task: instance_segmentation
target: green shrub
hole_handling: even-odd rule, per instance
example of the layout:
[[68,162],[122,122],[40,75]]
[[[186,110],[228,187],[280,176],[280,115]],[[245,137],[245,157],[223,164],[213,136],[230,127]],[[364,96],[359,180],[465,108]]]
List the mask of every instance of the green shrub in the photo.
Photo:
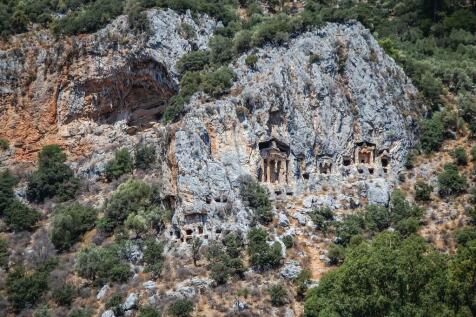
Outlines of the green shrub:
[[210,52],[206,51],[193,51],[184,55],[178,60],[177,65],[177,70],[183,75],[186,71],[193,72],[200,71],[204,69],[208,65],[210,61]]
[[331,265],[337,265],[343,263],[345,258],[345,248],[341,245],[336,244],[332,244],[330,248],[329,247],[328,255],[329,261]]
[[375,232],[379,232],[385,230],[390,226],[391,222],[391,217],[388,209],[384,207],[380,206],[372,205],[368,205],[365,210],[364,217],[366,224],[366,228],[371,231]]
[[76,202],[75,203],[65,204],[55,207],[52,225],[53,227],[51,235],[51,240],[52,242],[58,250],[67,250],[87,231],[93,228],[96,220],[97,212],[94,208],[82,205]]
[[286,304],[289,301],[288,294],[285,287],[281,284],[277,284],[270,287],[268,290],[270,294],[271,300],[271,304],[276,307],[282,306]]
[[309,281],[312,275],[310,270],[308,269],[303,269],[299,274],[293,281],[293,282],[296,286],[296,290],[297,298],[301,301],[304,297],[308,289],[308,287]]
[[139,312],[138,317],[161,317],[161,314],[159,310],[151,306],[144,306],[140,308]]
[[121,256],[121,249],[116,244],[104,247],[95,247],[95,246],[84,249],[80,251],[76,258],[75,270],[76,270],[79,276],[93,281],[97,284],[103,284],[107,282],[125,282],[130,276],[129,266]]
[[125,147],[115,152],[115,157],[107,163],[105,167],[104,174],[107,180],[110,181],[117,179],[121,176],[128,173],[132,173],[133,169],[133,160],[129,152]]
[[252,32],[248,30],[242,30],[236,34],[233,41],[234,47],[235,52],[239,54],[248,50],[252,47]]
[[417,233],[417,232],[419,228],[420,224],[418,219],[414,217],[410,217],[401,220],[396,223],[395,228],[402,236],[409,236],[409,235]]
[[460,147],[458,148],[457,148],[453,151],[452,155],[455,161],[455,164],[461,166],[467,165],[468,161],[467,155],[465,149]]
[[68,200],[74,198],[79,188],[79,180],[73,176],[73,171],[64,163],[66,160],[66,156],[61,148],[57,145],[46,145],[40,152],[38,156],[38,169],[28,177],[28,185],[26,193],[27,199],[33,202],[40,203],[47,198],[57,197],[61,201]]
[[0,149],[4,150],[4,151],[10,148],[8,147],[10,146],[8,140],[3,138],[0,138]]
[[282,240],[283,243],[286,247],[288,249],[292,248],[294,244],[293,237],[291,235],[287,235],[283,237]]
[[12,204],[15,199],[13,188],[17,183],[17,179],[13,176],[9,170],[5,170],[0,173],[0,214],[4,214],[4,211]]
[[150,145],[142,144],[138,144],[135,149],[135,155],[134,159],[135,167],[138,169],[147,170],[151,165],[155,163],[156,159],[156,152],[154,147]]
[[355,215],[349,215],[345,217],[343,221],[336,224],[336,235],[338,243],[344,245],[348,244],[353,236],[362,234],[365,228],[365,221],[362,215],[357,214]]
[[252,55],[248,55],[245,59],[245,64],[249,67],[253,69],[256,67],[256,64],[258,60],[258,57],[254,54],[250,54]]
[[180,80],[180,87],[179,96],[176,98],[172,98],[171,100],[177,108],[183,108],[184,104],[189,101],[189,97],[190,97],[194,94],[202,89],[202,85],[203,77],[202,72],[197,72],[187,71]]
[[175,121],[179,119],[184,110],[185,100],[182,96],[178,95],[171,98],[164,112],[163,119],[164,123],[170,123]]
[[310,214],[310,217],[318,229],[322,230],[325,234],[326,233],[329,227],[329,226],[333,219],[333,214],[332,210],[328,207],[323,207],[321,208],[313,209]]
[[251,179],[243,179],[240,188],[240,194],[243,200],[247,202],[250,208],[254,211],[256,220],[262,224],[266,225],[270,223],[273,219],[273,215],[271,209],[271,204],[269,200],[269,194],[266,188],[262,186],[257,182]]
[[17,312],[30,305],[35,304],[48,289],[47,277],[48,277],[46,272],[37,271],[28,273],[21,267],[17,267],[8,273],[5,284],[8,299],[14,310]]
[[433,190],[433,186],[430,185],[421,180],[420,180],[415,183],[414,189],[415,191],[415,199],[416,201],[425,202],[429,202],[431,199],[431,194]]
[[122,307],[122,303],[124,300],[124,294],[120,293],[114,293],[109,299],[106,303],[105,307],[108,309],[112,310],[116,316],[121,316],[124,314],[124,310]]
[[[104,216],[111,228],[121,224],[132,214],[137,214],[147,216],[151,214],[157,207],[154,201],[156,198],[156,194],[150,186],[143,182],[135,180],[129,180],[119,186],[108,201],[106,201],[104,209]],[[153,219],[148,219],[152,222]]]
[[282,257],[281,252],[281,245],[277,242],[270,246],[267,242],[268,237],[267,233],[263,229],[257,228],[252,228],[248,233],[248,253],[250,257],[250,262],[252,266],[259,270],[265,270],[279,266],[281,262]]
[[418,316],[436,316],[448,309],[444,299],[448,281],[446,271],[445,256],[435,251],[421,237],[413,236],[403,240],[399,234],[384,232],[375,237],[371,243],[361,243],[349,249],[346,253],[345,262],[339,267],[325,274],[320,281],[319,286],[308,291],[304,307],[304,317],[331,316],[395,316],[399,315]]
[[394,190],[391,196],[390,206],[389,211],[390,209],[390,218],[392,223],[394,224],[404,219],[410,218],[414,218],[419,219],[423,216],[424,210],[420,207],[416,205],[411,204],[407,201],[403,192],[399,190]]
[[36,310],[33,316],[34,317],[53,317],[53,316],[48,308],[48,307],[49,306],[45,305]]
[[189,317],[193,311],[194,309],[194,305],[192,301],[187,299],[178,299],[169,306],[168,313],[171,315],[177,317]]
[[228,63],[232,60],[233,56],[233,44],[232,39],[220,35],[216,35],[211,38],[209,42],[211,62],[217,65],[224,65]]
[[460,175],[457,168],[454,164],[446,164],[443,171],[438,176],[439,192],[440,196],[444,197],[452,195],[457,195],[462,193],[466,190],[467,186],[467,182],[464,176]]
[[163,266],[164,258],[163,251],[164,253],[164,248],[162,243],[155,241],[155,239],[148,239],[145,243],[145,248],[143,254],[143,260],[145,264],[145,270],[152,273],[154,277],[160,276]]
[[10,254],[8,246],[8,241],[5,239],[0,237],[0,268],[6,268],[8,265],[8,258]]
[[224,238],[225,249],[221,243],[214,243],[210,244],[207,253],[207,257],[209,261],[208,267],[210,271],[210,277],[214,280],[217,285],[222,285],[227,283],[229,277],[233,275],[243,276],[244,268],[241,258],[241,251],[242,245],[235,234],[229,234]]
[[442,120],[441,115],[434,114],[432,118],[423,120],[421,124],[421,132],[420,141],[422,149],[427,153],[434,151],[438,151],[444,139],[445,128]]
[[204,92],[211,96],[216,98],[222,95],[227,93],[229,89],[232,85],[234,77],[234,72],[227,67],[220,67],[219,69],[212,71],[204,73],[202,77],[202,87]]
[[38,221],[41,218],[41,214],[37,211],[30,208],[18,200],[14,200],[7,208],[4,212],[5,214],[5,222],[11,230],[15,231],[32,230],[35,226]]
[[55,303],[61,306],[70,306],[75,297],[77,293],[77,290],[72,284],[66,283],[61,286],[61,287],[54,290],[53,290],[52,294],[53,300],[54,298]]

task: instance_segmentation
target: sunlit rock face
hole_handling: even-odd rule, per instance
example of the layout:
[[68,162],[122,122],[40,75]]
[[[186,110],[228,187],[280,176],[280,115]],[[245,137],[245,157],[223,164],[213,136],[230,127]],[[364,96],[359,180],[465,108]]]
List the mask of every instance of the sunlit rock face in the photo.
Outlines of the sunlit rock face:
[[[31,41],[16,36],[8,48],[0,52],[0,109],[0,134],[13,141],[13,150],[0,157],[7,164],[34,160],[41,145],[54,142],[62,145],[70,153],[71,167],[91,183],[98,180],[106,162],[112,157],[116,149],[126,147],[132,151],[137,143],[144,142],[156,147],[159,162],[147,173],[159,180],[164,205],[175,210],[173,225],[165,234],[171,241],[184,242],[197,235],[205,239],[219,238],[229,230],[247,231],[251,220],[250,211],[240,199],[239,186],[243,177],[251,177],[268,188],[277,208],[300,201],[301,222],[306,223],[306,212],[318,206],[351,209],[369,203],[385,205],[417,133],[416,119],[424,109],[417,99],[417,91],[400,68],[379,46],[368,30],[358,23],[328,24],[320,29],[299,35],[280,47],[267,46],[253,51],[259,59],[254,67],[246,66],[244,54],[228,66],[235,72],[235,82],[229,93],[217,100],[197,93],[186,107],[187,113],[179,122],[166,126],[160,120],[166,103],[178,90],[177,60],[190,50],[205,49],[219,23],[204,16],[180,15],[170,10],[164,11],[147,11],[150,27],[148,34],[137,35],[127,26],[127,17],[120,17],[104,29],[92,35],[56,40],[45,32],[36,33]],[[183,24],[190,25],[196,36],[183,31]]]

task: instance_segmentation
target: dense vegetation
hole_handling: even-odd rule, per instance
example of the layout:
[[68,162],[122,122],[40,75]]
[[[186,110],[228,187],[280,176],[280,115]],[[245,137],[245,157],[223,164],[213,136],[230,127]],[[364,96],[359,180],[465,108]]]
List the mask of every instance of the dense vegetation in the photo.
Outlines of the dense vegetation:
[[322,278],[318,287],[310,290],[306,296],[305,309],[305,317],[323,316],[472,316],[476,313],[475,298],[476,283],[474,277],[476,258],[476,240],[458,248],[457,254],[448,261],[447,256],[437,252],[420,237],[414,235],[404,238],[397,233],[381,233],[370,242],[362,242],[349,247],[346,252],[346,259],[340,267],[328,273]]
[[58,145],[47,145],[38,153],[38,169],[29,176],[28,182],[28,186],[26,194],[28,199],[33,202],[40,203],[44,201],[45,199],[54,197],[61,201],[65,201],[74,198],[79,188],[79,180],[74,176],[73,172],[69,166],[65,164],[66,159],[66,155]]

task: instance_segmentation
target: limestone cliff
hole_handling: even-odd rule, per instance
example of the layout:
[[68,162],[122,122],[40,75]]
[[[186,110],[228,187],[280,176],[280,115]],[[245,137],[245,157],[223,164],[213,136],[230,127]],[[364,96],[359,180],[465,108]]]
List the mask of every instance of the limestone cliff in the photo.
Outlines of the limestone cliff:
[[[165,127],[159,120],[168,99],[177,92],[178,83],[175,65],[179,57],[191,50],[206,49],[208,40],[219,24],[205,16],[179,15],[172,11],[148,11],[151,29],[148,35],[137,35],[128,29],[126,17],[121,17],[96,34],[58,40],[43,32],[35,33],[34,39],[17,37],[0,51],[0,109],[0,135],[13,141],[13,151],[3,154],[4,163],[12,165],[34,159],[36,151],[46,143],[59,143],[71,153],[71,164],[77,173],[90,180],[96,180],[115,149],[126,147],[131,149],[140,141],[154,145],[160,155],[158,165],[150,172],[160,179],[163,198],[175,207],[174,230],[166,234],[172,239],[198,234],[210,239],[229,229],[246,230],[250,217],[238,194],[240,179],[248,175],[267,185],[274,200],[282,202],[305,198],[304,208],[298,211],[306,222],[305,213],[316,204],[346,209],[368,202],[387,204],[389,192],[415,139],[417,114],[424,110],[418,102],[416,90],[400,68],[379,46],[368,30],[358,23],[328,24],[323,28],[294,37],[286,46],[261,48],[253,52],[259,58],[256,67],[250,67],[245,64],[246,53],[229,66],[235,73],[235,82],[229,94],[217,100],[202,94],[195,95],[187,106],[187,113],[179,122]],[[193,29],[195,37],[184,31],[184,22]]]

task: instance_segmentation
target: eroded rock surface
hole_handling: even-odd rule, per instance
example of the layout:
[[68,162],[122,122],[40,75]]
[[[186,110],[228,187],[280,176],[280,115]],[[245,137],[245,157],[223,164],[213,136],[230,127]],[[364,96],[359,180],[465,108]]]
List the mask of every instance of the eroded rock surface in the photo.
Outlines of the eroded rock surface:
[[[29,43],[20,37],[14,38],[8,49],[0,50],[0,91],[1,95],[0,134],[13,141],[14,150],[1,157],[8,164],[34,160],[38,148],[47,143],[59,143],[69,152],[72,166],[79,175],[96,182],[115,149],[125,147],[132,150],[139,141],[156,146],[159,161],[149,173],[160,179],[162,199],[175,211],[172,228],[164,233],[171,240],[182,243],[198,235],[205,240],[219,238],[227,231],[246,231],[251,221],[250,210],[243,205],[238,191],[242,177],[250,176],[268,187],[274,202],[296,202],[310,195],[315,196],[305,201],[305,208],[296,213],[296,208],[289,211],[288,216],[304,225],[309,221],[305,214],[312,208],[323,207],[351,209],[369,202],[386,205],[390,191],[415,139],[417,114],[423,107],[417,103],[416,90],[400,68],[384,53],[370,33],[359,23],[329,24],[318,30],[301,34],[282,47],[266,47],[255,50],[259,61],[253,69],[245,64],[246,53],[229,66],[236,73],[236,80],[229,94],[216,101],[203,94],[196,94],[187,106],[187,114],[177,123],[165,127],[159,120],[165,104],[177,90],[176,62],[180,56],[194,49],[206,49],[209,38],[219,24],[205,16],[180,15],[172,11],[151,10],[147,13],[151,26],[150,35],[136,35],[127,27],[127,18],[121,17],[96,34],[56,41],[49,34],[40,32]],[[182,23],[190,25],[197,35],[189,39],[181,27]]]

